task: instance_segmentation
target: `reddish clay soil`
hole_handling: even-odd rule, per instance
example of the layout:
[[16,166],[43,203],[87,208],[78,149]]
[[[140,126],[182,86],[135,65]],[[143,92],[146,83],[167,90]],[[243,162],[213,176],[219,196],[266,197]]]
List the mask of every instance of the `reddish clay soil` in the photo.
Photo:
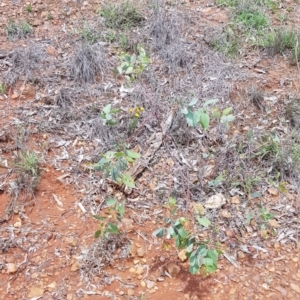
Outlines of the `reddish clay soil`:
[[[1,159],[0,164],[0,175],[6,180],[0,185],[0,299],[68,299],[149,299],[153,300],[170,299],[203,299],[207,300],[220,299],[236,300],[269,299],[300,299],[300,257],[298,241],[282,243],[270,234],[263,244],[248,244],[248,232],[234,232],[223,224],[217,224],[227,235],[220,248],[225,254],[220,256],[217,271],[209,275],[191,275],[188,271],[188,263],[180,260],[173,241],[168,239],[167,246],[151,234],[163,224],[162,219],[166,212],[153,188],[163,181],[171,189],[173,181],[169,171],[173,166],[167,155],[153,164],[152,171],[144,172],[138,180],[139,190],[130,195],[127,200],[128,206],[123,220],[119,224],[130,244],[129,257],[115,260],[102,266],[102,274],[96,275],[84,265],[82,258],[95,243],[94,233],[99,227],[99,222],[93,218],[91,208],[85,208],[83,199],[88,194],[71,178],[81,172],[88,178],[90,172],[78,164],[70,173],[67,159],[57,166],[54,159],[59,151],[54,145],[53,139],[56,133],[32,132],[25,141],[26,147],[39,153],[43,158],[40,162],[40,180],[33,196],[22,193],[15,204],[9,192],[9,184],[17,175],[12,171],[14,159],[18,150],[14,136],[0,136]],[[0,22],[2,29],[0,37],[0,54],[28,43],[27,39],[8,42],[3,27],[11,18],[19,20],[26,18],[34,27],[34,35],[31,39],[53,40],[58,45],[66,22],[70,24],[86,19],[100,9],[100,1],[24,1],[2,0],[0,4]],[[249,82],[261,87],[280,98],[289,90],[297,91],[299,87],[299,70],[282,58],[263,57],[259,59],[253,51],[242,58],[241,67],[254,75]],[[18,108],[43,105],[34,101],[38,91],[33,85],[19,81],[11,86],[4,96],[0,96],[0,129],[14,122],[18,115]],[[212,1],[186,1],[186,5],[192,10],[202,7],[201,16],[207,24],[221,26],[229,20],[229,10],[213,5]],[[77,140],[73,148],[77,151],[82,147],[91,151],[95,149],[93,142]],[[237,97],[246,81],[235,82],[232,92],[233,103],[240,101]],[[290,18],[299,25],[300,7],[291,1],[281,1],[293,5],[294,10]],[[279,203],[282,196],[269,194],[260,201]],[[53,57],[66,51],[72,52],[70,43],[65,50],[63,45],[54,47]],[[243,126],[233,126],[233,132],[253,125],[250,117],[244,120]],[[100,188],[93,199],[99,205],[105,196]],[[123,199],[127,195],[112,187],[112,194]],[[25,6],[31,4],[34,10],[32,14],[26,13]],[[271,112],[275,115],[281,115],[281,106]],[[298,197],[289,195],[292,202],[297,206]],[[108,209],[102,209],[104,215]]]

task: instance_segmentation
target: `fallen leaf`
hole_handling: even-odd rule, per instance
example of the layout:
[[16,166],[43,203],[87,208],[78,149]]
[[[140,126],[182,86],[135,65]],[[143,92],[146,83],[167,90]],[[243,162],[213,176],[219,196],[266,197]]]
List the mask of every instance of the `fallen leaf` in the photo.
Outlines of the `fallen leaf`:
[[281,227],[278,221],[274,219],[270,220],[268,220],[268,222],[272,227],[276,228],[280,228]]
[[187,260],[187,258],[185,249],[182,249],[178,254],[178,258],[183,262]]

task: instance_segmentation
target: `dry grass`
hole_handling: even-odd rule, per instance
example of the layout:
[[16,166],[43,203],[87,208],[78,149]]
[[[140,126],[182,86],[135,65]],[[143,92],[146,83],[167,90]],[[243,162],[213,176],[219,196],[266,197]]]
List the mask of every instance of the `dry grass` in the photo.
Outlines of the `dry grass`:
[[17,82],[17,80],[21,79],[26,81],[30,80],[34,80],[34,79],[39,76],[35,74],[35,71],[40,68],[43,61],[46,60],[46,56],[44,47],[37,44],[31,43],[28,47],[22,48],[17,48],[12,51],[9,55],[10,68],[3,74],[4,82],[5,84],[10,86]]
[[92,45],[88,43],[82,43],[75,52],[71,58],[68,63],[68,67],[69,73],[72,79],[77,83],[81,84],[92,83],[96,81],[97,76],[101,76],[102,78],[108,69],[109,64],[107,56],[106,56],[104,47],[99,43]]

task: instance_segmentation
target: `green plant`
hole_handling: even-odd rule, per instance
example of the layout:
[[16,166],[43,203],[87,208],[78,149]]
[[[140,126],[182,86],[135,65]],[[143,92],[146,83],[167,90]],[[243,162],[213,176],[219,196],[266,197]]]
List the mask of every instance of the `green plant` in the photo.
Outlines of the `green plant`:
[[4,94],[6,90],[6,85],[4,83],[0,83],[0,94]]
[[244,11],[240,13],[235,17],[235,21],[240,22],[244,25],[246,29],[254,29],[258,30],[262,28],[264,28],[268,26],[268,22],[267,17],[263,14],[257,11]]
[[[197,237],[188,232],[184,227],[187,219],[182,217],[175,220],[169,218],[165,218],[165,223],[168,228],[160,228],[154,231],[153,235],[159,238],[163,238],[165,235],[168,238],[175,238],[176,242],[176,247],[180,249],[184,249],[186,257],[189,261],[189,271],[193,274],[197,274],[200,270],[204,274],[211,273],[217,269],[217,263],[219,252],[215,249],[209,249],[207,243],[202,241],[198,241]],[[210,225],[206,218],[200,218],[199,216],[198,220],[199,224],[206,227]]]
[[53,19],[53,17],[51,13],[48,13],[47,17],[47,21],[49,21]]
[[[217,100],[219,99],[213,99],[209,100],[204,103],[202,108],[196,110],[193,108],[196,104],[197,103],[197,99],[193,99],[188,105],[188,106],[182,109],[182,113],[184,114],[188,124],[193,127],[197,126],[198,122],[201,125],[204,130],[208,129],[210,122],[210,118],[209,113],[205,108],[210,105],[214,104],[219,101]],[[234,120],[234,116],[230,114],[232,110],[232,108],[227,108],[225,109],[221,112],[216,108],[215,107],[212,113],[212,116],[219,120],[222,123],[226,124],[228,127],[228,123]]]
[[26,21],[22,21],[18,23],[17,24],[14,20],[10,20],[8,25],[6,27],[6,34],[9,40],[10,39],[19,39],[23,38],[27,36],[32,32],[32,28],[30,24]]
[[97,31],[91,28],[88,24],[84,24],[83,28],[80,31],[80,36],[86,41],[91,44],[94,44],[99,39],[99,35]]
[[135,159],[140,158],[140,154],[134,151],[130,150],[126,150],[124,151],[118,151],[120,152],[113,151],[109,151],[105,153],[98,163],[94,165],[95,170],[104,171],[104,175],[107,179],[107,177],[111,176],[113,180],[120,184],[123,184],[130,188],[134,188],[135,184],[134,179],[128,174],[123,172],[128,169],[128,163],[132,163]]
[[220,6],[233,7],[237,5],[237,1],[239,0],[216,0],[216,4]]
[[23,152],[20,152],[18,155],[17,161],[15,164],[15,166],[20,173],[27,173],[31,175],[32,176],[38,176],[39,170],[39,165],[38,167],[39,161],[39,159],[35,152],[27,151]]
[[31,13],[33,10],[31,5],[27,5],[26,7],[26,11],[29,13]]
[[123,53],[121,57],[122,62],[120,66],[117,67],[117,70],[120,75],[124,75],[130,79],[130,81],[134,81],[135,77],[143,72],[143,71],[148,65],[150,61],[149,57],[147,56],[145,51],[143,47],[139,44],[137,47],[138,52],[138,56],[134,54],[130,55],[126,53]]
[[100,15],[105,19],[105,23],[107,27],[111,28],[120,29],[126,29],[130,28],[134,26],[138,26],[144,19],[140,12],[136,9],[136,5],[132,4],[131,3],[127,1],[118,5],[109,4],[100,11]]
[[119,109],[111,109],[111,104],[107,104],[103,109],[100,115],[100,116],[103,120],[103,124],[112,125],[110,126],[116,125],[118,121],[115,119],[113,119],[113,115],[119,112],[121,110]]
[[121,220],[123,218],[125,211],[125,202],[119,203],[116,199],[110,198],[106,200],[106,204],[108,207],[108,213],[110,217],[108,221],[108,218],[108,217],[103,216],[93,215],[94,218],[100,221],[99,227],[101,227],[95,233],[95,238],[98,238],[99,236],[103,236],[107,238],[109,237],[109,234],[119,234],[119,229],[117,223],[117,221]]
[[277,135],[273,132],[270,133],[272,134],[264,136],[262,139],[262,143],[258,150],[255,154],[255,156],[261,158],[259,159],[264,159],[273,158],[277,159],[280,153],[280,147],[279,145],[280,141]]

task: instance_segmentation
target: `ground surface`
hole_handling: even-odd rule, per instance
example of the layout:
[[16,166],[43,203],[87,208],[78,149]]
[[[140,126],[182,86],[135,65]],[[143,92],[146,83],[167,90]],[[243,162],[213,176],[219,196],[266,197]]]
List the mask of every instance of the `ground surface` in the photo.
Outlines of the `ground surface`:
[[[280,146],[283,150],[295,137],[290,123],[297,123],[298,115],[286,120],[285,108],[290,101],[298,98],[300,79],[299,66],[286,55],[273,55],[251,44],[251,35],[244,37],[245,43],[234,57],[226,56],[212,47],[211,40],[232,22],[231,9],[207,0],[193,1],[138,1],[137,6],[145,17],[141,25],[125,33],[129,41],[125,51],[131,54],[136,43],[143,44],[150,58],[150,64],[126,91],[126,76],[116,76],[112,70],[118,66],[123,44],[115,29],[110,29],[98,12],[106,5],[100,1],[15,1],[3,0],[0,4],[0,83],[5,87],[0,96],[0,299],[271,299],[300,299],[299,209],[297,165],[294,173],[275,169],[280,157],[288,157],[290,152],[273,152],[264,146]],[[207,276],[189,274],[187,262],[181,259],[172,239],[164,241],[152,236],[153,232],[163,225],[163,218],[169,213],[166,204],[170,196],[177,199],[178,210],[174,217],[186,216],[199,238],[208,241],[211,248],[219,247],[220,253],[217,271]],[[117,144],[127,144],[144,158],[150,157],[136,177],[136,188],[128,192],[90,167]],[[227,129],[213,122],[208,132],[188,127],[178,107],[187,104],[195,96],[202,103],[211,98],[220,98],[220,108],[232,107],[235,119]],[[111,197],[127,202],[125,214],[118,224],[121,235],[95,239],[94,234],[100,223],[91,215],[113,215],[104,202]],[[294,28],[300,25],[300,5],[292,1],[279,1],[275,13],[269,15],[271,26]],[[104,124],[98,114],[108,102],[121,109],[118,125],[112,128]],[[79,50],[95,38],[100,47],[95,53],[99,60],[91,62],[100,66],[94,78],[84,79],[91,71],[90,57]],[[38,155],[38,174],[19,165],[20,154],[30,150]],[[31,35],[15,32],[8,41],[7,28],[10,20],[19,21],[27,20],[32,27]],[[211,225],[208,229],[195,225],[193,206],[200,204]],[[204,210],[207,198],[221,192],[227,200],[221,207]],[[282,142],[272,144],[254,143],[270,133],[276,133]],[[133,129],[129,129],[134,119],[129,110],[137,107],[145,108]],[[155,5],[159,5],[165,21],[155,27]],[[275,160],[260,159],[251,155],[263,150]],[[243,144],[249,132],[255,137],[251,144]],[[253,90],[262,92],[262,99],[253,98]],[[236,145],[241,145],[243,152],[234,152]],[[173,125],[166,125],[169,115]],[[168,31],[169,36],[161,33],[160,29]],[[157,45],[164,39],[161,50]],[[85,59],[86,65],[80,69]]]

